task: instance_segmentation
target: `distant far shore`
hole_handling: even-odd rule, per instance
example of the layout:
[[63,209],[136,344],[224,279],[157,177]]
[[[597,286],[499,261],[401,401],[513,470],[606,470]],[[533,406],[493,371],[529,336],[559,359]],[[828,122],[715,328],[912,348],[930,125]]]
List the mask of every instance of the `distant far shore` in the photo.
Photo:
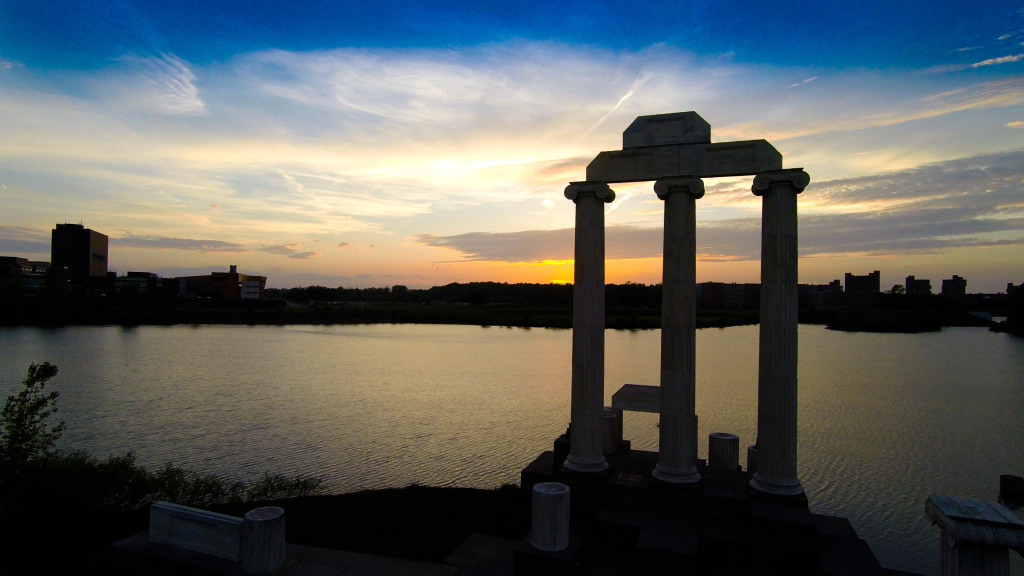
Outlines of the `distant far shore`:
[[[131,301],[98,298],[73,302],[23,302],[0,306],[0,325],[50,327],[81,325],[201,325],[205,324],[264,325],[326,325],[404,323],[496,326],[531,328],[572,328],[572,307],[551,305],[434,303],[351,303],[297,304],[280,300],[181,299]],[[1000,331],[1000,324],[961,310],[926,307],[903,309],[880,309],[804,310],[800,312],[800,323],[824,325],[833,330],[910,333],[933,331],[952,326],[978,326]],[[661,328],[661,312],[659,307],[609,306],[606,311],[606,326],[610,329],[637,330]],[[698,328],[724,327],[755,324],[759,322],[758,310],[720,310],[698,309],[696,323]]]

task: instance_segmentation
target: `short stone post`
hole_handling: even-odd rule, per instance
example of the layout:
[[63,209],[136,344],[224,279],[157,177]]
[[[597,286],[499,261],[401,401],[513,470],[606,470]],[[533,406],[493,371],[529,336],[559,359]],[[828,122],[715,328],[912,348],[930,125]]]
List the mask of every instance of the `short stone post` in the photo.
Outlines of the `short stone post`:
[[748,480],[752,480],[754,475],[757,472],[758,450],[756,445],[751,445],[747,447],[747,474]]
[[709,451],[708,464],[709,468],[719,470],[736,471],[738,467],[739,445],[739,440],[738,436],[728,433],[717,432],[709,434]]
[[925,511],[929,520],[940,527],[941,576],[1010,576],[1009,549],[1024,555],[1024,522],[1003,506],[997,502],[932,495],[926,500]]
[[623,439],[623,410],[611,407],[604,407],[604,440],[603,442],[605,455],[615,454],[618,450],[619,445]]
[[999,494],[999,501],[1005,505],[1012,508],[1019,508],[1024,502],[1024,478],[1014,475],[1004,474],[1000,475]]
[[241,538],[241,556],[242,572],[246,574],[265,574],[277,570],[285,564],[286,554],[285,531],[285,511],[279,507],[260,507],[247,512],[243,518]]
[[534,485],[532,492],[532,525],[530,542],[533,547],[539,550],[549,552],[558,552],[567,549],[569,545],[570,490],[567,485],[555,482],[545,482]]

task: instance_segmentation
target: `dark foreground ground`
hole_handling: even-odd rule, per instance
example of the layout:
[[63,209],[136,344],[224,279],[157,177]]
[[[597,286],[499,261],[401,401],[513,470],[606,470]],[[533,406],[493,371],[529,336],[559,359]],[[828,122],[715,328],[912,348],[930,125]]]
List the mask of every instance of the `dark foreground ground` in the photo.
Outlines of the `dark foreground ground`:
[[[210,507],[214,511],[239,516],[257,506],[274,505],[286,509],[287,541],[293,544],[439,563],[473,533],[518,540],[527,533],[528,527],[521,516],[521,490],[514,485],[491,490],[413,486],[405,488],[367,491],[348,494],[304,497],[266,502]],[[24,566],[21,573],[44,574],[177,574],[125,561],[111,544],[148,529],[148,510],[116,514],[85,510],[39,510],[37,514],[5,520],[0,536],[7,566]]]

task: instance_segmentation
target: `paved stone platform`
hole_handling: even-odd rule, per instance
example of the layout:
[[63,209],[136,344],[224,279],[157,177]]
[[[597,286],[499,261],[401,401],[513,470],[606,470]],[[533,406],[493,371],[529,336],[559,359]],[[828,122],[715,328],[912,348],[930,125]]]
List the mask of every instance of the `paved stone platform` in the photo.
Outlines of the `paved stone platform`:
[[[557,558],[550,560],[548,574],[625,575],[694,574],[804,574],[814,576],[862,575],[873,576],[908,574],[883,568],[864,540],[858,537],[848,519],[810,513],[806,495],[781,497],[764,494],[749,487],[747,473],[741,470],[715,470],[699,462],[700,482],[688,485],[664,483],[651,475],[658,458],[657,453],[631,450],[627,441],[614,454],[606,455],[610,467],[606,472],[582,474],[561,467],[568,450],[568,438],[564,435],[555,442],[554,450],[542,453],[520,473],[523,493],[528,495],[537,482],[559,482],[570,486],[573,571],[564,571],[565,562]],[[546,555],[527,546],[518,547],[515,558],[516,576],[537,573]]]

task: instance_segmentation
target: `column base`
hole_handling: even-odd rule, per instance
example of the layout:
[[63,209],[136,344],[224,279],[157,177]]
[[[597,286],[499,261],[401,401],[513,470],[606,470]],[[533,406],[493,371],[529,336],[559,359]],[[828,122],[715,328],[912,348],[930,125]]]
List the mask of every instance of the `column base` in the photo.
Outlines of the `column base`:
[[690,484],[699,482],[701,477],[695,466],[689,470],[681,472],[673,472],[662,469],[659,463],[652,472],[652,476],[657,479],[667,483],[680,484]]
[[780,483],[768,481],[759,474],[755,473],[753,478],[750,482],[750,487],[761,492],[774,495],[787,496],[796,496],[804,493],[804,489],[798,480]]
[[569,471],[587,473],[597,473],[605,471],[609,468],[608,462],[603,458],[598,460],[584,461],[575,460],[570,453],[563,464],[563,467]]

